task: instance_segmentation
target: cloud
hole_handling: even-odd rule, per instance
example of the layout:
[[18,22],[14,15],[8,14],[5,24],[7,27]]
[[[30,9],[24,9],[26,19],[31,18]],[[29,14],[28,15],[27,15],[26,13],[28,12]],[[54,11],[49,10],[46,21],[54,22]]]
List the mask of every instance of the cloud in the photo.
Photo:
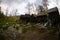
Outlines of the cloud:
[[[9,14],[11,11],[14,14],[13,12],[14,12],[14,10],[16,10],[17,9],[18,11],[17,13],[19,13],[19,15],[24,14],[26,12],[25,7],[26,7],[27,3],[21,3],[22,4],[14,3],[9,7]],[[13,11],[13,12],[12,11]]]
[[[28,1],[31,5],[33,3],[37,5],[42,5],[42,0],[3,0],[1,4],[0,4],[2,7],[2,11],[4,11],[5,12],[8,7],[9,13],[15,10],[16,8],[18,11],[19,16],[21,14],[25,14],[26,10],[25,6],[26,7],[28,3]],[[56,5],[56,0],[48,0],[49,2],[49,7],[48,5],[49,9],[55,7]]]
[[26,0],[4,0],[1,2],[9,5],[12,5],[14,3],[19,3],[19,4],[23,2],[26,2]]
[[51,3],[49,3],[48,9],[50,9],[54,7],[56,7],[56,5]]
[[33,3],[37,1],[35,0],[3,0],[1,4],[2,8],[3,11],[6,12],[7,8],[9,13],[16,9],[18,10],[18,13],[23,14],[26,12],[26,8],[24,7],[26,7],[28,2],[31,3]]
[[29,4],[30,2],[31,4],[36,2],[36,0],[28,0]]
[[6,4],[2,4],[4,3],[0,4],[2,11],[5,11],[8,7],[8,5]]
[[56,1],[57,0],[48,0],[49,3],[48,8],[49,9],[50,9],[57,6]]

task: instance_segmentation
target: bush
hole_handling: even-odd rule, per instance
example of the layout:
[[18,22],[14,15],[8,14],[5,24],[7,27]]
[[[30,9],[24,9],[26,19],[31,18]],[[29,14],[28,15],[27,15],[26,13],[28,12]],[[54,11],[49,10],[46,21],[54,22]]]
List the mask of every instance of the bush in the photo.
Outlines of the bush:
[[15,26],[16,30],[19,30],[19,27],[17,26]]
[[23,27],[22,28],[22,32],[25,33],[27,32],[27,28]]

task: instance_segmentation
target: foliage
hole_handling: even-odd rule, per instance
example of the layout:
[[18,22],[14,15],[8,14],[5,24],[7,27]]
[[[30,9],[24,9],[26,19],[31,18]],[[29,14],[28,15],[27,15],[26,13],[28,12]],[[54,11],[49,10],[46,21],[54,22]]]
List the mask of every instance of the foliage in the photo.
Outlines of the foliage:
[[3,24],[3,30],[7,30],[9,26],[9,24],[5,24],[4,26]]
[[16,21],[14,17],[8,17],[8,22],[11,23],[15,23]]
[[35,25],[34,27],[35,23],[30,23],[30,26],[33,28],[35,28]]
[[16,30],[19,30],[19,25],[17,24],[15,24],[14,28],[16,28]]
[[17,26],[16,29],[17,30],[20,28]]
[[22,27],[22,32],[25,33],[26,33],[28,29],[24,27]]
[[40,13],[41,12],[47,14],[47,10],[45,10],[43,6],[39,6]]
[[41,12],[43,12],[43,8],[44,10],[43,6],[39,6],[40,13]]
[[6,22],[6,16],[2,13],[0,11],[0,28],[2,28],[2,27]]

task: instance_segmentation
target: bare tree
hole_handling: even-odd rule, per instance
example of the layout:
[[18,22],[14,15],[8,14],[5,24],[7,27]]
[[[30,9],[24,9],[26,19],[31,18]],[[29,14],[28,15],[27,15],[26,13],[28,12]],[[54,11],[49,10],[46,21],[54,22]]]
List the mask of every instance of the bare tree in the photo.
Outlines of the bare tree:
[[42,0],[43,6],[45,9],[46,10],[48,10],[47,4],[48,6],[48,0]]
[[18,9],[17,11],[17,9],[13,9],[10,14],[10,16],[16,16],[17,14]]
[[1,11],[1,6],[0,8],[0,13]]
[[56,4],[58,7],[59,3],[59,0],[56,0]]
[[8,7],[6,10],[6,17],[8,14]]
[[30,9],[31,11],[30,6],[31,6],[29,2],[28,1],[27,7],[26,7],[28,11],[28,14],[30,14]]
[[16,8],[14,13],[16,13],[14,15],[16,16],[17,15],[17,11],[18,11]]
[[[0,0],[0,5],[2,1],[3,0]],[[1,5],[0,7],[0,13],[1,11]]]
[[35,14],[36,10],[35,12],[36,8],[35,10],[35,4],[34,3],[30,4],[28,1],[27,7],[26,7],[28,11],[28,14],[32,15],[30,14]]

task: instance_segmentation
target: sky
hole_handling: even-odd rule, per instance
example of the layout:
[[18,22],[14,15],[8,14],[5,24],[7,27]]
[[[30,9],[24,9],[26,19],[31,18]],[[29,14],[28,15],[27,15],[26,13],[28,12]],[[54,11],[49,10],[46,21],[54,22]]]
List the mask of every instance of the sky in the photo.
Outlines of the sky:
[[[14,11],[16,11],[17,10],[17,15],[25,14],[27,12],[27,8],[26,7],[27,7],[28,3],[30,3],[30,4],[42,5],[42,0],[2,0],[1,4],[0,4],[0,6],[2,6],[2,10],[4,13],[6,13],[6,11],[8,11],[8,15],[12,13],[12,15],[14,15]],[[54,8],[53,7],[57,6],[56,4],[57,3],[56,0],[48,0],[49,5],[48,5],[48,9]],[[58,2],[60,2],[60,0]],[[59,4],[58,6],[60,6]],[[59,7],[58,8],[59,8]]]

